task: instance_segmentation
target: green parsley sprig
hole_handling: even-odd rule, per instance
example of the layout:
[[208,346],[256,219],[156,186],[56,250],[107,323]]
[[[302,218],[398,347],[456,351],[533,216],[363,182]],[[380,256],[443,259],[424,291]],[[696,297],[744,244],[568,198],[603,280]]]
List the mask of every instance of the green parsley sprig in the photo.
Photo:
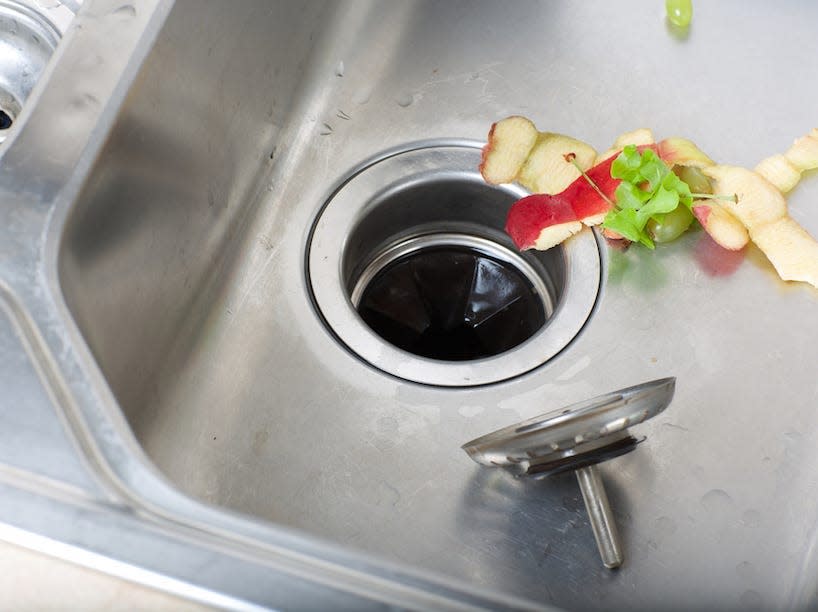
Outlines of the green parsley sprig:
[[611,230],[633,242],[639,242],[653,250],[654,243],[645,228],[650,219],[659,217],[676,209],[679,204],[692,208],[693,195],[688,185],[675,175],[657,154],[651,149],[645,149],[641,152],[633,145],[627,145],[611,165],[611,177],[622,180],[614,194],[615,199],[614,206],[605,217],[602,226]]
[[616,232],[632,242],[639,242],[650,249],[654,249],[654,243],[646,229],[647,222],[653,219],[658,222],[662,222],[666,214],[675,210],[680,204],[691,210],[694,199],[724,199],[724,196],[716,196],[709,194],[692,193],[690,187],[674,173],[670,169],[654,150],[647,148],[640,152],[635,145],[627,145],[611,165],[611,177],[622,180],[614,193],[615,199],[614,206],[605,217],[602,226]]

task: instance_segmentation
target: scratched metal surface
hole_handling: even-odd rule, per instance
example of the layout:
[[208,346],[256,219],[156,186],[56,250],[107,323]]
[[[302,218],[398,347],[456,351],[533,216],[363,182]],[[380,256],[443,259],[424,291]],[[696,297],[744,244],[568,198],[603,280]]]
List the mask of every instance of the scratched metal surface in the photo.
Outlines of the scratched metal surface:
[[[123,177],[127,200],[106,180],[91,181],[65,238],[61,282],[70,306],[143,449],[167,478],[192,497],[381,557],[544,604],[583,609],[774,608],[815,606],[814,536],[818,511],[816,290],[780,282],[761,253],[751,248],[734,274],[715,275],[700,232],[656,251],[604,252],[605,277],[597,310],[580,338],[549,364],[510,382],[476,389],[446,390],[400,382],[358,361],[327,333],[312,307],[305,282],[304,252],[309,226],[335,183],[352,167],[380,150],[431,137],[484,138],[491,122],[514,112],[530,116],[541,129],[570,134],[604,150],[621,132],[646,125],[660,137],[687,136],[716,160],[750,167],[816,125],[818,47],[811,24],[818,23],[818,5],[810,3],[696,2],[693,26],[683,37],[666,27],[662,2],[444,2],[309,4],[314,20],[292,15],[292,55],[283,62],[264,30],[289,31],[274,14],[234,15],[246,38],[225,44],[177,5],[130,95],[95,177]],[[676,399],[664,414],[640,428],[649,440],[634,452],[601,467],[623,538],[626,562],[616,573],[602,569],[578,490],[570,475],[545,482],[522,481],[474,465],[458,446],[477,435],[599,393],[663,376],[678,377]],[[789,198],[793,216],[818,236],[818,183],[809,176]],[[96,251],[87,246],[103,211],[140,222],[123,225]],[[197,123],[181,120],[156,100],[195,102]],[[192,79],[216,67],[230,84]],[[122,307],[135,324],[116,324]],[[232,162],[255,158],[254,172]],[[171,197],[177,209],[152,206]],[[191,157],[178,168],[178,151]]]

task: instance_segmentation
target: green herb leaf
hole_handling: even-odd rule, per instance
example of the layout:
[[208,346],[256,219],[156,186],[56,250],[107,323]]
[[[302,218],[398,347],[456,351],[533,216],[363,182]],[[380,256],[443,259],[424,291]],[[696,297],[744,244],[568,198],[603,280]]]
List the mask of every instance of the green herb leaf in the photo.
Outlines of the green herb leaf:
[[639,209],[650,197],[650,193],[642,190],[638,187],[624,180],[616,189],[614,195],[617,207],[624,209]]
[[613,209],[609,211],[602,225],[633,242],[639,242],[649,248],[654,249],[654,244],[645,227],[651,219],[660,222],[681,204],[689,209],[692,205],[693,198],[689,186],[676,175],[669,168],[653,149],[647,148],[640,152],[636,146],[628,145],[611,164],[611,176],[621,180],[615,192],[615,204]]
[[679,203],[679,194],[675,191],[669,191],[660,185],[655,195],[637,211],[637,227],[642,231],[650,218],[675,210]]
[[613,162],[611,168],[611,177],[618,178],[630,182],[638,182],[639,174],[639,169],[642,163],[641,156],[635,145],[627,145],[620,154]]

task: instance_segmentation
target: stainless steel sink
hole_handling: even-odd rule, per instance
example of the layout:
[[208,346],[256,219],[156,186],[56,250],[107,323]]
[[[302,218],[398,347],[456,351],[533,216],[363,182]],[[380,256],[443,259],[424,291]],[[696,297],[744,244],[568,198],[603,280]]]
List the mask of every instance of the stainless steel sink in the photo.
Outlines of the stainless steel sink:
[[[316,283],[335,283],[345,320],[357,325],[345,282],[310,270],[311,241],[323,210],[355,180],[369,181],[367,194],[437,178],[471,185],[476,172],[445,159],[475,156],[491,122],[510,114],[527,114],[543,129],[571,134],[603,150],[623,131],[647,125],[659,136],[685,135],[717,160],[750,167],[813,127],[818,62],[812,29],[818,5],[697,4],[692,29],[683,36],[665,26],[662,3],[474,2],[91,2],[83,11],[0,164],[4,201],[0,275],[23,348],[46,386],[77,463],[77,484],[118,532],[133,530],[136,545],[18,524],[172,581],[157,584],[225,605],[257,604],[286,607],[393,605],[411,608],[559,606],[572,609],[805,608],[816,606],[817,467],[816,290],[781,283],[761,253],[752,248],[734,274],[719,274],[701,232],[659,249],[615,252],[588,233],[543,264],[560,290],[544,334],[557,334],[573,312],[577,326],[551,354],[484,385],[471,382],[468,362],[452,385],[411,382],[414,363],[434,372],[426,357],[399,353],[396,368],[384,373],[377,350],[362,356],[316,303]],[[620,387],[664,376],[677,376],[676,400],[664,414],[642,427],[648,439],[637,451],[603,466],[627,561],[616,573],[601,568],[580,495],[569,477],[534,483],[480,469],[459,448],[463,442],[507,424]],[[792,215],[818,236],[818,183],[809,176],[789,198]],[[407,152],[419,157],[383,186],[367,169]],[[518,357],[526,342],[494,358],[499,368]],[[590,297],[579,299],[577,278],[591,283]],[[358,247],[341,235],[338,256]],[[68,91],[72,100],[62,116],[53,114]],[[173,557],[146,552],[179,545]],[[146,525],[163,537],[145,544]],[[380,341],[361,323],[369,347]],[[0,461],[24,463],[19,453]]]

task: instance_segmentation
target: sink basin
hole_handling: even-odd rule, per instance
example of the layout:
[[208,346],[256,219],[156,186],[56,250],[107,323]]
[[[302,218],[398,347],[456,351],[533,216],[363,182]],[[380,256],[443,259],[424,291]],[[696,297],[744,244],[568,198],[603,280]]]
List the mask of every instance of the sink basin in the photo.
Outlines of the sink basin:
[[[666,26],[660,4],[442,2],[193,2],[159,3],[142,55],[105,118],[105,134],[50,223],[44,264],[72,346],[93,397],[71,412],[102,470],[130,502],[180,523],[260,541],[273,532],[315,550],[331,550],[384,567],[448,585],[446,593],[480,593],[481,605],[616,609],[803,607],[815,605],[818,456],[814,371],[816,290],[779,281],[763,255],[752,247],[732,274],[716,269],[701,231],[654,251],[612,251],[588,231],[544,265],[559,290],[541,333],[560,334],[565,317],[577,312],[576,327],[548,357],[484,384],[470,384],[467,365],[458,384],[416,382],[400,367],[429,358],[400,352],[386,373],[376,351],[363,357],[316,301],[317,283],[335,283],[342,296],[346,281],[314,275],[311,259],[322,215],[353,180],[371,181],[370,192],[399,188],[449,171],[447,158],[477,159],[490,123],[510,114],[529,115],[541,129],[569,134],[604,150],[621,132],[648,125],[660,137],[685,135],[719,161],[751,167],[814,126],[815,79],[818,55],[809,53],[818,6],[745,8],[738,3],[698,4],[691,31],[681,34]],[[637,451],[602,466],[627,561],[614,573],[601,567],[580,494],[569,474],[546,482],[519,480],[473,464],[459,445],[489,431],[607,391],[663,376],[677,376],[676,400],[664,414],[641,427],[648,440]],[[809,176],[789,197],[792,215],[818,236],[818,184]],[[369,170],[406,152],[419,157],[381,186]],[[337,305],[371,347],[381,341],[340,297]],[[476,171],[466,164],[446,179],[472,186]],[[124,4],[112,20],[138,19],[144,8]],[[591,282],[590,298],[577,299],[575,276]],[[492,358],[502,367],[527,344]],[[341,235],[338,256],[357,246]]]

